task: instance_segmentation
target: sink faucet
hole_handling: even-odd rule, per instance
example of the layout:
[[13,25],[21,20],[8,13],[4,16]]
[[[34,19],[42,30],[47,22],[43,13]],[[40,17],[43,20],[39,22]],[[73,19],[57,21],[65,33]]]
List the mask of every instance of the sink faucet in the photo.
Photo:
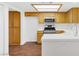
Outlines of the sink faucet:
[[74,24],[75,30],[75,36],[79,35],[78,34],[77,25],[76,23]]

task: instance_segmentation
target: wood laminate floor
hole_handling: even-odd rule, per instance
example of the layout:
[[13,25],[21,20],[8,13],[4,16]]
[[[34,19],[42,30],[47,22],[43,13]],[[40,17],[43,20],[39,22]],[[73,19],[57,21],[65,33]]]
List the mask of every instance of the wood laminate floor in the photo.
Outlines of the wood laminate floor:
[[38,44],[34,42],[29,42],[31,43],[27,43],[22,46],[9,46],[9,55],[12,56],[41,56],[41,45],[38,45]]

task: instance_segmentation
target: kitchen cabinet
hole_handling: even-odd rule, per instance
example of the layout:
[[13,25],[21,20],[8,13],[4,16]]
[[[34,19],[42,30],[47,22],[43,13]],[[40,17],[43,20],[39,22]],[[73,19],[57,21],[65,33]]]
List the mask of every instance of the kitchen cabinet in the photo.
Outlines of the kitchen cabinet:
[[52,13],[48,12],[50,13],[46,12],[48,13],[42,12],[40,12],[39,17],[38,23],[40,24],[44,24],[45,18],[48,17],[56,17],[56,13]]
[[20,45],[20,12],[14,11],[9,11],[9,45]]
[[54,17],[57,24],[58,23],[68,23],[66,19],[66,12],[55,12],[49,13],[51,12],[47,13],[40,13],[39,16],[39,24],[44,24],[44,21],[45,17]]
[[38,16],[39,17],[38,22],[40,24],[44,24],[44,21],[45,17],[55,17],[56,21],[56,23],[79,23],[79,8],[74,8],[76,7],[72,8],[66,12],[50,12],[52,13],[48,12],[38,12],[40,13],[36,12],[25,12],[25,16]]
[[67,23],[66,18],[66,12],[51,12],[53,13],[49,12],[25,12],[25,16],[38,16],[39,20],[38,18],[38,23],[40,24],[44,24],[44,21],[45,17],[55,17],[57,23]]
[[68,23],[68,21],[66,19],[66,13],[64,12],[58,12],[60,13],[56,13],[56,23]]
[[77,23],[79,23],[79,7],[78,10],[78,18]]
[[14,35],[14,31],[12,27],[9,27],[9,45],[13,45]]
[[78,23],[78,8],[73,8],[72,11],[72,22],[74,23]]
[[13,27],[13,15],[14,13],[10,11],[9,14],[9,27]]
[[20,13],[18,12],[14,12],[14,27],[20,27]]
[[38,16],[40,14],[37,12],[25,12],[25,16]]
[[40,44],[41,44],[41,39],[43,35],[43,31],[37,31],[37,43]]
[[20,43],[20,34],[19,30],[20,32],[19,28],[9,28],[9,44],[12,45],[19,45]]
[[20,28],[16,27],[18,28],[14,28],[14,40],[13,40],[15,45],[20,45]]
[[72,23],[72,9],[71,9],[66,13],[67,17],[66,17],[68,22],[71,23]]
[[67,13],[67,18],[69,21],[69,23],[79,23],[79,8],[74,8],[70,9]]

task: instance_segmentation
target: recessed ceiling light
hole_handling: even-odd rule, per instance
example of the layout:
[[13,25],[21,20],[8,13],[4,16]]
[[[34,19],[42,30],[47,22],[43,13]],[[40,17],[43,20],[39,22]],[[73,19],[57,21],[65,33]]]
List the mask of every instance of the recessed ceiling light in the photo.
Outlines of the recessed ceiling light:
[[46,12],[53,11],[51,12],[55,11],[55,12],[59,10],[61,6],[61,4],[32,4],[34,8],[38,11],[46,11],[44,12],[48,11]]

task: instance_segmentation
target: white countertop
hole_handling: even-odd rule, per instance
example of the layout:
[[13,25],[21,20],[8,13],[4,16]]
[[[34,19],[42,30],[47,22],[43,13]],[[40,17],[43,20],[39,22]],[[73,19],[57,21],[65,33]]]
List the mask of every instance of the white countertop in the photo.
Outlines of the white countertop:
[[75,36],[75,34],[70,30],[65,30],[64,29],[65,33],[59,34],[43,34],[42,39],[42,41],[52,41],[50,40],[57,41],[73,41],[78,40],[79,42],[79,36]]

